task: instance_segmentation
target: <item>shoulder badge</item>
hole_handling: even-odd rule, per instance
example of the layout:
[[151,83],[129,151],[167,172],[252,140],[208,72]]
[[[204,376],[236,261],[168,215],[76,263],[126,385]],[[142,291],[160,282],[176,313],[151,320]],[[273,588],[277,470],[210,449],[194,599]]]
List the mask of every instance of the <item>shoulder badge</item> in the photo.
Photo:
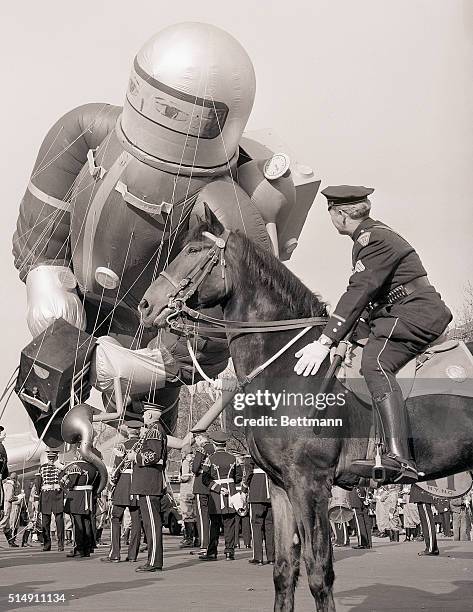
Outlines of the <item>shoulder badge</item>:
[[358,237],[357,242],[363,246],[367,246],[369,242],[370,238],[371,232],[364,232]]
[[355,264],[354,269],[353,267],[353,272],[363,272],[365,269],[365,267],[361,260],[358,260]]

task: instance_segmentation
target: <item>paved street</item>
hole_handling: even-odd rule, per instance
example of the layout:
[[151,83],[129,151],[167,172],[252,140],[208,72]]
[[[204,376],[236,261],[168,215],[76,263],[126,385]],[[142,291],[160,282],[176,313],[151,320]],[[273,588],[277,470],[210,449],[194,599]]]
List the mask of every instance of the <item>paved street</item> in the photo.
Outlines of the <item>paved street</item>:
[[[60,608],[73,612],[90,610],[111,611],[236,612],[260,612],[272,610],[273,592],[270,566],[258,568],[247,564],[251,551],[237,551],[237,561],[204,563],[178,547],[179,537],[165,536],[165,572],[158,574],[135,574],[136,563],[104,564],[98,560],[108,550],[104,547],[89,560],[65,559],[64,553],[42,553],[37,545],[35,549],[5,549],[3,542],[0,551],[0,611],[33,608],[38,611]],[[419,558],[416,553],[423,548],[422,543],[392,543],[376,538],[373,551],[358,551],[350,549],[335,549],[337,579],[335,591],[338,612],[418,611],[461,612],[473,610],[473,542],[454,542],[449,539],[440,540],[441,557],[437,558]],[[66,603],[45,605],[24,603],[8,604],[8,593],[29,594],[64,593]],[[297,592],[297,612],[306,612],[315,610],[303,574]]]

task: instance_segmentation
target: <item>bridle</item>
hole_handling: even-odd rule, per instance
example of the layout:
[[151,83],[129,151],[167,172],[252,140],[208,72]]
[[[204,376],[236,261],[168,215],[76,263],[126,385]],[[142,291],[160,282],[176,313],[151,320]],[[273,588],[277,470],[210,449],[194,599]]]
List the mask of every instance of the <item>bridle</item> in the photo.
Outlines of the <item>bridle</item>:
[[[168,308],[174,311],[165,319],[170,329],[187,336],[187,341],[189,352],[197,368],[206,380],[211,381],[201,369],[193,352],[190,341],[190,337],[196,330],[196,323],[199,322],[198,333],[204,335],[215,335],[215,333],[234,333],[229,343],[238,336],[249,333],[258,333],[275,331],[300,330],[297,334],[290,339],[287,343],[264,363],[257,367],[237,385],[241,390],[265,369],[285,352],[313,327],[325,325],[328,317],[314,317],[297,319],[266,321],[232,321],[212,317],[189,307],[186,303],[195,293],[216,266],[220,264],[226,296],[228,289],[225,256],[225,251],[230,231],[226,230],[218,237],[207,231],[201,233],[212,240],[214,244],[207,252],[206,256],[199,261],[185,278],[177,282],[167,271],[163,271],[159,274],[176,289],[169,296]],[[200,321],[209,323],[201,326]]]
[[[228,278],[226,269],[225,252],[230,231],[225,229],[222,234],[218,237],[209,232],[203,232],[203,235],[211,239],[215,243],[207,252],[205,257],[197,263],[188,275],[179,281],[175,280],[167,271],[163,271],[158,274],[174,287],[174,291],[169,294],[168,308],[174,311],[165,319],[169,326],[173,330],[186,333],[195,329],[195,323],[199,322],[199,333],[207,334],[227,332],[245,333],[256,333],[293,330],[309,327],[325,325],[328,319],[324,317],[313,317],[296,319],[265,321],[241,321],[225,320],[210,316],[187,306],[187,302],[195,293],[210,274],[216,265],[220,265],[226,295],[228,291]],[[200,321],[208,322],[208,325],[201,325]],[[186,321],[185,317],[192,322]],[[177,320],[180,316],[181,320]]]
[[221,236],[217,237],[209,232],[203,232],[203,235],[208,237],[215,243],[207,252],[205,257],[195,265],[188,275],[179,281],[175,280],[167,271],[163,270],[158,274],[174,287],[174,291],[168,294],[169,299],[168,304],[168,308],[174,311],[165,319],[171,329],[178,331],[186,331],[187,324],[183,321],[179,322],[174,319],[185,314],[190,318],[200,318],[201,313],[187,306],[187,302],[196,292],[211,273],[215,266],[220,265],[225,294],[228,292],[228,283],[226,271],[225,252],[226,245],[230,232],[226,229]]

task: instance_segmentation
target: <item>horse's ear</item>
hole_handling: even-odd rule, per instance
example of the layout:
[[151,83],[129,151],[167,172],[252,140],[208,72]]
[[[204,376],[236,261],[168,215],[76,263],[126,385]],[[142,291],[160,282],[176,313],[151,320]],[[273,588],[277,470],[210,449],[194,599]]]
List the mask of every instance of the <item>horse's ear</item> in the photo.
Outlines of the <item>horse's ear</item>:
[[209,229],[214,235],[219,236],[224,232],[225,228],[213,212],[206,202],[204,202],[204,219],[209,227]]

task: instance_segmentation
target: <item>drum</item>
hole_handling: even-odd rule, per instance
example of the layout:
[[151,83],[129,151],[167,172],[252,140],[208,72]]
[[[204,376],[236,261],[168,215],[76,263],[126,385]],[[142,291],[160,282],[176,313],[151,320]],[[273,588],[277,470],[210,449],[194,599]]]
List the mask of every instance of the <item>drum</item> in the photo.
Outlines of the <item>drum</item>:
[[352,518],[354,514],[349,502],[348,491],[336,486],[332,487],[332,497],[329,503],[328,512],[329,520],[336,523],[348,523]]

